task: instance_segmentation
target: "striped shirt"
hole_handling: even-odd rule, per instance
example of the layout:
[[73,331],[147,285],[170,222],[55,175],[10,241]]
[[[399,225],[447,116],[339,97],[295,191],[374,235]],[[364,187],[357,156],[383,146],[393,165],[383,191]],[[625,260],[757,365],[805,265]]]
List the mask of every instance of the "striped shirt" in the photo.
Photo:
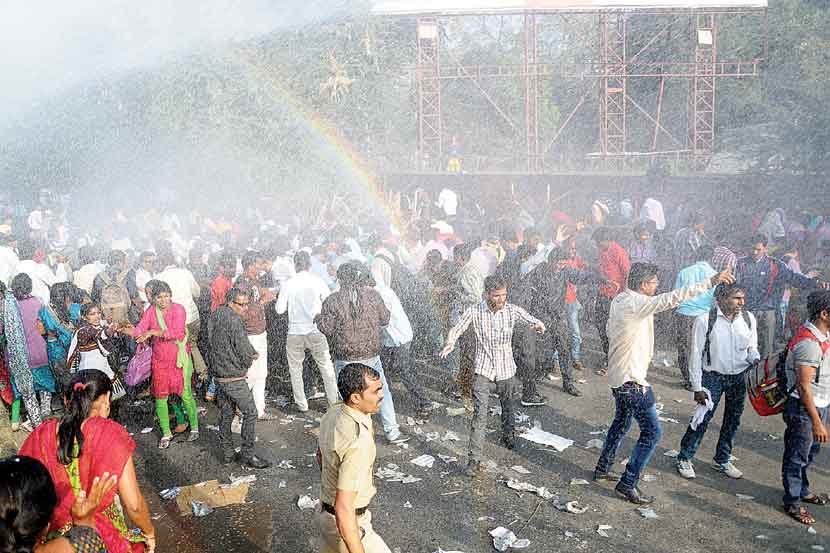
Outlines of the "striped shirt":
[[512,345],[513,330],[516,323],[520,321],[528,325],[537,325],[540,321],[529,314],[522,308],[507,302],[503,308],[495,312],[491,311],[486,302],[482,301],[478,305],[467,308],[459,321],[448,333],[446,344],[452,346],[472,323],[476,339],[475,373],[485,377],[492,381],[501,381],[513,377],[516,372],[516,366],[513,358]]

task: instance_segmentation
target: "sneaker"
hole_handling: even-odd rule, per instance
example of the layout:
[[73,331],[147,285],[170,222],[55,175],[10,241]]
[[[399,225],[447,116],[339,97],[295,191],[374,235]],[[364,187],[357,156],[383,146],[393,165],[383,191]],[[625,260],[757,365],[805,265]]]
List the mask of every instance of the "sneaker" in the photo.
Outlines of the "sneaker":
[[678,460],[676,466],[677,472],[684,478],[688,479],[692,479],[696,478],[696,474],[693,467],[692,463],[688,460]]
[[187,439],[188,442],[193,442],[198,440],[199,436],[199,431],[197,430],[191,430]]
[[593,481],[605,481],[616,482],[620,480],[621,476],[620,474],[616,472],[611,470],[605,471],[601,471],[595,470],[593,474]]
[[408,441],[411,438],[400,431],[400,430],[396,430],[387,434],[387,439],[390,443],[395,444],[400,444]]
[[712,466],[713,469],[724,474],[733,479],[739,479],[743,477],[743,473],[732,464],[732,462],[722,463],[714,463]]
[[532,406],[541,406],[546,405],[546,400],[539,394],[537,393],[530,396],[522,397],[521,402],[522,405],[527,407]]
[[325,393],[320,391],[316,388],[312,388],[310,393],[307,397],[308,400],[313,400],[322,399],[326,397]]

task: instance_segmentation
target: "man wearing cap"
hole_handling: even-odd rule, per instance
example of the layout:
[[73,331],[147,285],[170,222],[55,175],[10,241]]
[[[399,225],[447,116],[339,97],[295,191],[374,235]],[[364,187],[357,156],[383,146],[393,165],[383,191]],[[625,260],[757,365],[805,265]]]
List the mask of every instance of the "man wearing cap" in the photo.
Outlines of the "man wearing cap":
[[337,382],[339,392],[344,401],[333,405],[321,420],[317,456],[321,471],[321,509],[317,521],[323,544],[322,553],[390,553],[390,549],[372,527],[372,516],[368,506],[376,492],[373,482],[373,467],[376,456],[373,425],[371,415],[379,411],[384,395],[380,374],[369,366],[359,363],[349,363],[340,371]]

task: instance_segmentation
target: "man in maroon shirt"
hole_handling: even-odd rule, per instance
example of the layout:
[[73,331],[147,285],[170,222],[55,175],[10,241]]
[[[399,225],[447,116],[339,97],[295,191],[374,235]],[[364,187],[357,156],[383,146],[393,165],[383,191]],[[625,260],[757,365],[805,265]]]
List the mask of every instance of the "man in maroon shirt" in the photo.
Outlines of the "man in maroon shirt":
[[[599,286],[595,308],[595,321],[601,338],[602,346],[607,358],[609,347],[609,342],[606,328],[610,310],[611,302],[615,296],[625,289],[625,284],[630,267],[630,262],[628,254],[624,248],[613,239],[613,234],[608,227],[600,227],[594,233],[592,238],[596,243],[599,251],[598,270],[601,275],[607,282]],[[604,375],[606,371],[604,367],[597,372]]]

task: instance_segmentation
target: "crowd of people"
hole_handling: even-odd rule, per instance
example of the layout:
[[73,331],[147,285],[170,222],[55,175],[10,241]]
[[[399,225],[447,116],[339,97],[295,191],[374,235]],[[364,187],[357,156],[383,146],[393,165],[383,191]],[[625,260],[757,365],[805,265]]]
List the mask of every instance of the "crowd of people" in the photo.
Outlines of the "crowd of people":
[[[467,199],[445,188],[434,204],[415,199],[404,224],[362,221],[332,214],[306,226],[288,218],[279,225],[251,208],[244,223],[194,212],[180,219],[171,208],[128,216],[119,209],[104,230],[81,228],[45,196],[30,210],[10,201],[0,217],[0,392],[12,430],[30,433],[17,456],[0,462],[1,472],[27,475],[0,487],[0,502],[6,508],[42,487],[39,518],[7,521],[0,534],[0,550],[27,551],[45,540],[45,526],[64,537],[49,547],[70,547],[96,540],[100,551],[154,550],[155,533],[135,477],[132,455],[136,446],[121,424],[130,416],[130,399],[142,395],[154,398],[160,449],[172,447],[176,435],[199,441],[199,402],[217,402],[222,461],[262,469],[271,464],[255,451],[256,424],[276,418],[265,398],[290,388],[295,412],[308,412],[310,400],[324,402],[318,455],[323,469],[320,522],[325,551],[361,551],[389,551],[371,527],[372,469],[375,448],[371,415],[377,412],[389,443],[408,441],[398,421],[394,399],[411,404],[420,419],[429,417],[434,405],[417,374],[416,363],[431,365],[443,376],[443,393],[462,402],[471,413],[467,476],[480,476],[490,394],[494,387],[501,405],[502,446],[517,449],[514,408],[545,405],[536,384],[560,373],[563,393],[581,397],[575,374],[591,366],[608,380],[616,408],[593,477],[616,482],[617,495],[638,505],[654,501],[640,489],[639,479],[662,435],[648,378],[656,340],[672,341],[677,347],[678,381],[707,412],[691,423],[681,442],[676,468],[683,478],[695,478],[693,460],[717,405],[724,397],[725,409],[713,467],[732,479],[743,476],[730,456],[747,396],[747,371],[783,353],[786,360],[785,450],[782,466],[785,511],[803,524],[815,521],[804,504],[826,504],[827,497],[810,491],[808,471],[827,435],[830,377],[825,353],[830,343],[830,297],[825,280],[830,260],[830,218],[804,215],[790,221],[779,207],[735,232],[706,232],[713,220],[676,205],[668,218],[659,199],[647,197],[636,213],[634,202],[597,200],[582,214],[552,211],[536,222],[528,211],[469,224],[458,215]],[[610,470],[633,418],[641,434],[622,475]],[[587,364],[582,339],[588,325],[596,326],[602,357]],[[406,397],[392,398],[389,378],[400,378]],[[233,427],[241,433],[241,448],[235,453]]]

